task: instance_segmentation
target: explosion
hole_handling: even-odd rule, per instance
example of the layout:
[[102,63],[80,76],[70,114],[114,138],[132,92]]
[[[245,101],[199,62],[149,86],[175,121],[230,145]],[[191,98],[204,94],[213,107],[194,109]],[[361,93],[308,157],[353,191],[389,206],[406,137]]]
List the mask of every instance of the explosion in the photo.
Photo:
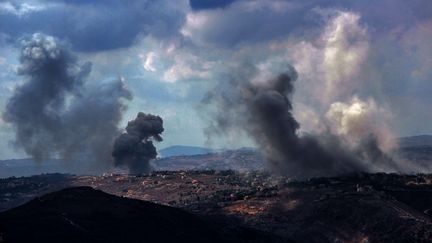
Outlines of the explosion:
[[[213,105],[218,108],[214,118],[216,122],[207,130],[210,135],[244,131],[254,140],[264,155],[271,169],[277,173],[299,178],[307,178],[317,176],[331,176],[359,171],[374,171],[378,168],[386,168],[397,169],[392,159],[385,154],[377,142],[375,135],[361,137],[357,144],[351,146],[347,138],[338,133],[333,132],[329,129],[319,134],[307,134],[300,136],[298,132],[300,125],[293,116],[291,99],[294,89],[293,83],[297,78],[297,71],[289,65],[285,71],[274,76],[264,75],[249,66],[236,71],[231,81],[215,87],[214,91],[208,94],[204,102],[209,105]],[[354,133],[355,124],[360,125],[364,116],[360,115],[351,117],[346,117],[348,113],[342,112],[341,122],[349,127],[341,128],[340,132]],[[329,117],[337,120],[338,108],[345,106],[335,104],[329,113]]]
[[12,125],[15,130],[15,145],[40,162],[48,158],[59,157],[68,162],[67,166],[75,172],[103,171],[111,166],[112,159],[110,153],[114,139],[120,133],[117,126],[126,107],[123,102],[124,99],[132,100],[132,95],[121,79],[110,82],[105,82],[97,86],[87,85],[85,81],[91,71],[91,62],[79,63],[75,55],[71,52],[66,44],[53,37],[40,34],[35,34],[21,42],[22,46],[18,74],[25,77],[25,83],[15,89],[14,93],[7,103],[3,116],[4,121]]
[[128,122],[126,129],[126,133],[121,134],[115,141],[112,155],[115,159],[116,165],[126,165],[131,173],[146,173],[150,171],[150,166],[149,161],[157,157],[157,152],[152,140],[158,141],[158,142],[162,141],[162,137],[160,135],[164,130],[163,125],[163,121],[161,117],[143,113],[144,112],[139,112],[134,120]]

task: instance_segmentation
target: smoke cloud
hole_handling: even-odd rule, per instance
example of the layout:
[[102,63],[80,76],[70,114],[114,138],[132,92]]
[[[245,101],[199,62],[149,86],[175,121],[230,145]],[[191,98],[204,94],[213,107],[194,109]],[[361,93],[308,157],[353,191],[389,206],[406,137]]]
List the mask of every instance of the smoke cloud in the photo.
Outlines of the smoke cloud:
[[[300,136],[298,132],[300,125],[293,116],[291,98],[294,89],[293,84],[297,77],[297,71],[290,66],[278,75],[263,74],[253,67],[248,66],[237,69],[229,82],[220,83],[204,100],[205,104],[217,107],[213,114],[215,122],[206,130],[208,136],[245,132],[256,142],[271,168],[276,172],[299,178],[305,178],[315,176],[330,176],[358,171],[372,171],[376,169],[370,165],[375,163],[377,168],[385,167],[395,168],[393,160],[384,154],[377,143],[377,139],[373,134],[361,138],[354,146],[349,146],[347,139],[339,134],[333,133],[330,129],[318,135],[307,134]],[[347,132],[352,133],[354,128],[352,124],[345,124],[349,127]],[[336,114],[338,109],[336,104],[330,114]]]
[[112,160],[110,153],[114,139],[120,133],[117,126],[126,107],[123,102],[124,99],[131,99],[132,96],[121,79],[99,85],[85,85],[85,81],[91,71],[91,63],[79,63],[66,44],[53,37],[40,34],[35,34],[21,42],[22,46],[18,74],[25,78],[25,83],[17,87],[13,95],[8,101],[3,117],[4,121],[11,124],[15,130],[15,144],[38,161],[42,161],[47,158],[58,157],[70,162],[66,165],[74,172],[102,171],[112,165]]
[[370,98],[366,101],[364,101],[355,96],[348,103],[340,102],[336,102],[331,105],[329,110],[326,114],[327,121],[333,133],[343,136],[354,145],[357,145],[361,139],[373,134],[378,138],[379,148],[387,153],[392,151],[396,146],[394,136],[388,128],[388,125],[392,117],[388,110],[378,106],[374,99]]
[[157,152],[155,147],[153,144],[153,140],[158,142],[162,141],[162,137],[160,135],[164,130],[163,125],[163,121],[161,117],[143,113],[144,112],[139,112],[134,120],[128,122],[126,129],[126,133],[121,134],[115,141],[112,155],[115,159],[115,162],[117,166],[126,165],[131,173],[146,173],[150,171],[150,166],[149,161],[157,157]]
[[[397,149],[397,141],[388,126],[392,117],[391,113],[386,109],[378,105],[374,99],[370,98],[366,101],[362,100],[355,95],[349,102],[336,102],[331,105],[329,110],[325,116],[325,121],[332,133],[336,134],[344,140],[347,146],[361,154],[365,161],[369,162],[367,166],[373,171],[400,172],[407,172],[418,171],[424,169],[420,167],[403,161],[390,155],[395,153]],[[378,161],[381,163],[372,163]]]

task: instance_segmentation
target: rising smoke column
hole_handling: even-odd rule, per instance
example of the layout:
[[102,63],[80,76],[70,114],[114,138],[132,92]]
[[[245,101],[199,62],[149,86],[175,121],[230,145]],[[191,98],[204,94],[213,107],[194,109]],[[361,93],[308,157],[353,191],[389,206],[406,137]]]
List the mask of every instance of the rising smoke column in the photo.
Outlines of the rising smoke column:
[[358,153],[368,164],[367,166],[373,171],[382,171],[391,172],[402,171],[411,172],[412,170],[409,165],[391,157],[390,154],[394,151],[396,140],[389,129],[388,126],[391,115],[388,110],[378,106],[374,99],[370,98],[366,101],[362,100],[355,95],[349,102],[336,102],[331,105],[325,116],[327,125],[333,134],[336,134],[345,141],[345,145]]
[[290,99],[293,92],[293,83],[297,78],[297,73],[294,68],[289,66],[286,71],[274,76],[264,77],[252,67],[241,67],[235,72],[230,81],[221,83],[204,99],[204,103],[218,108],[214,114],[214,121],[212,125],[207,131],[210,135],[244,131],[256,142],[271,168],[276,172],[299,178],[305,178],[313,176],[329,176],[358,171],[370,171],[368,164],[371,160],[377,163],[383,158],[375,140],[368,141],[362,140],[364,142],[353,148],[346,145],[346,141],[341,137],[329,131],[319,135],[298,135],[299,124],[292,115],[292,105]]
[[157,152],[152,140],[158,141],[158,142],[162,141],[162,137],[160,135],[164,130],[163,125],[163,121],[161,117],[141,112],[139,112],[134,120],[128,122],[126,129],[126,133],[121,134],[115,141],[112,156],[114,157],[116,165],[120,166],[122,165],[126,165],[131,173],[146,173],[150,171],[150,166],[149,161],[157,157]]
[[11,124],[15,130],[15,144],[38,161],[54,157],[59,157],[70,162],[68,166],[75,171],[101,170],[110,166],[112,161],[110,153],[114,139],[120,133],[117,126],[126,107],[121,100],[132,98],[131,94],[120,79],[97,86],[85,85],[85,81],[91,70],[91,63],[80,64],[77,59],[71,52],[66,44],[53,37],[40,34],[35,34],[21,42],[22,46],[18,74],[25,78],[25,83],[17,87],[13,95],[8,101],[3,117],[5,121]]

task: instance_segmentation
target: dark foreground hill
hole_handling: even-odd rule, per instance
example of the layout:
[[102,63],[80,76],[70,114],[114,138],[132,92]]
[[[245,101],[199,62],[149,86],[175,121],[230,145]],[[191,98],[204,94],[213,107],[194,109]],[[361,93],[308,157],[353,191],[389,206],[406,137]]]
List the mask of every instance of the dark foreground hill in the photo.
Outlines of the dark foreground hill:
[[[110,241],[127,240],[147,242],[184,242],[185,237],[191,236],[186,242],[230,242],[226,239],[238,242],[278,242],[282,238],[286,242],[320,243],[325,242],[432,242],[432,174],[405,175],[378,173],[374,174],[360,173],[330,178],[314,178],[304,181],[298,181],[261,172],[209,171],[159,171],[148,175],[133,175],[115,174],[100,176],[83,176],[47,175],[4,179],[0,180],[0,209],[12,209],[0,214],[0,235],[5,239],[12,236],[21,237],[18,242],[55,241],[61,237],[71,240],[90,241]],[[86,188],[69,189],[41,197],[15,209],[11,208],[47,192],[57,190],[61,187],[89,186],[117,196],[109,195]],[[126,199],[121,197],[139,199],[143,202]],[[151,201],[157,204],[151,204],[143,201]],[[175,208],[158,205],[169,205]]]
[[87,187],[75,187],[61,190],[35,199],[23,205],[0,214],[0,230],[1,242],[150,242],[154,243],[163,242],[187,242],[192,243],[211,242],[263,242],[274,241],[274,238],[269,238],[257,232],[240,227],[232,227],[228,230],[225,226],[194,215],[183,210],[148,202],[115,196]]

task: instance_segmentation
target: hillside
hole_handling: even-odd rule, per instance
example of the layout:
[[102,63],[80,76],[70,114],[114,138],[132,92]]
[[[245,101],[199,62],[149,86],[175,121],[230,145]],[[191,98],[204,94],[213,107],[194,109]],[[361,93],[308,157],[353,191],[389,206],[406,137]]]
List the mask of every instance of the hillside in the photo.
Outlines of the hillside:
[[52,159],[43,161],[44,162],[37,163],[32,159],[20,159],[0,160],[0,178],[4,178],[12,176],[29,176],[38,174],[49,173],[67,173],[67,170],[61,162],[61,160]]
[[[228,169],[240,171],[251,170],[259,170],[263,168],[263,158],[257,150],[253,148],[243,148],[235,150],[213,150],[209,148],[178,145],[159,150],[160,157],[152,162],[155,170],[207,170],[211,169],[218,170],[228,170]],[[12,176],[28,176],[46,173],[72,173],[61,160],[52,159],[40,163],[36,163],[31,159],[13,159],[9,160],[0,160],[0,178],[4,178]],[[394,154],[400,158],[410,160],[424,167],[428,167],[432,159],[432,135],[422,135],[420,136],[403,137],[398,139],[400,147],[398,151]],[[88,171],[78,173],[74,170],[73,174],[88,174]]]
[[164,170],[168,171],[183,170],[233,170],[237,171],[260,170],[264,167],[264,161],[262,155],[257,150],[250,148],[242,148],[235,150],[228,150],[216,153],[200,154],[184,156],[174,156],[158,159],[153,162],[155,170]]
[[[330,178],[312,178],[306,181],[297,181],[260,172],[239,173],[231,171],[166,171],[143,175],[68,176],[48,175],[35,177],[3,179],[0,184],[0,208],[6,202],[22,203],[21,197],[34,197],[61,184],[65,186],[89,186],[114,195],[81,187],[68,189],[37,198],[24,205],[0,214],[0,233],[7,242],[62,242],[66,240],[80,242],[163,242],[226,242],[226,237],[236,243],[247,242],[278,242],[282,238],[284,242],[364,242],[432,242],[432,175],[403,175],[379,173],[374,174],[360,173]],[[145,201],[133,200],[127,198],[141,199]],[[169,205],[175,208],[160,205]]]
[[191,146],[175,145],[176,146],[172,146],[159,150],[159,155],[162,157],[180,156],[191,155],[205,154],[214,152],[214,150],[209,148],[199,147],[195,146]]
[[221,225],[207,218],[200,217],[179,209],[143,201],[115,196],[87,187],[76,187],[61,190],[35,199],[28,203],[0,214],[0,234],[5,242],[136,242],[150,242],[154,243],[169,242],[211,243],[230,242],[246,242],[242,235],[247,233],[252,238],[262,239],[253,242],[261,242],[274,241],[275,237],[270,238],[252,230],[248,230],[232,225],[233,229],[226,229]]
[[419,135],[417,136],[412,136],[399,138],[399,146],[401,147],[405,147],[424,146],[432,146],[432,135]]

